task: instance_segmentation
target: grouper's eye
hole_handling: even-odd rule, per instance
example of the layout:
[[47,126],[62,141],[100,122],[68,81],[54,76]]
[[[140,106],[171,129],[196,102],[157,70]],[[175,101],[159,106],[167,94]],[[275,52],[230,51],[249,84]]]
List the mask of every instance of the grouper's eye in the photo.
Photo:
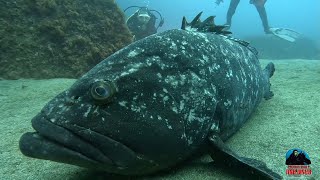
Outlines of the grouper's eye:
[[99,80],[101,81],[97,81],[92,84],[91,91],[90,90],[92,98],[98,102],[109,102],[117,91],[117,89],[115,85],[112,81],[104,80]]

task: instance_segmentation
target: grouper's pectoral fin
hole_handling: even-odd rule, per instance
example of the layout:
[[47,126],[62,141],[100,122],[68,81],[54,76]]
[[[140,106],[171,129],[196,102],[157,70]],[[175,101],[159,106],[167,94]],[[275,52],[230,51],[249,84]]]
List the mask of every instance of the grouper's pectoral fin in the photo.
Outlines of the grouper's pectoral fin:
[[274,95],[272,91],[270,89],[271,84],[269,80],[273,75],[275,71],[275,67],[273,63],[269,63],[269,65],[268,63],[264,70],[264,73],[266,77],[267,81],[267,86],[266,90],[264,94],[264,98],[267,100],[272,98]]
[[264,162],[253,159],[241,157],[239,156],[226,146],[219,136],[215,134],[211,134],[209,138],[208,136],[210,155],[215,161],[214,165],[215,164],[219,165],[217,166],[222,166],[232,170],[232,172],[235,172],[235,175],[241,176],[241,178],[252,179],[282,179],[280,175],[274,172],[270,169],[268,168]]

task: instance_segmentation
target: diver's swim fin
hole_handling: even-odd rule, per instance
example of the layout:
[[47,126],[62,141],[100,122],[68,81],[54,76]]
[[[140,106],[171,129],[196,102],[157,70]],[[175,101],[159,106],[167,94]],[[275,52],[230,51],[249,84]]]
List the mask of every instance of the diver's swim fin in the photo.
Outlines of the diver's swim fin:
[[282,39],[286,40],[290,42],[295,42],[301,35],[301,34],[293,30],[285,28],[271,28],[269,29],[272,33],[272,34]]
[[208,138],[209,144],[209,148],[210,154],[214,161],[214,165],[221,166],[225,167],[237,176],[241,176],[241,178],[248,179],[270,179],[278,180],[283,178],[278,174],[269,169],[264,162],[257,160],[249,158],[241,157],[228,148],[223,142],[218,135],[212,133]]

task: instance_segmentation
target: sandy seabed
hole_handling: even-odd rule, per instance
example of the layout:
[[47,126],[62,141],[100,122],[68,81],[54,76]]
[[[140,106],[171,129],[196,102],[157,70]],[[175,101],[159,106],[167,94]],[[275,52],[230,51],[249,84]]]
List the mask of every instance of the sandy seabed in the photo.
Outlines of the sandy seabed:
[[[320,179],[320,64],[320,60],[304,60],[294,59],[292,60],[260,60],[263,65],[271,61],[276,65],[276,71],[271,80],[274,97],[270,100],[262,102],[259,107],[247,122],[227,143],[237,153],[242,156],[258,159],[263,161],[274,171],[282,175],[285,180],[290,178],[286,176],[285,155],[288,149],[301,148],[308,153],[312,162],[311,167],[313,173],[312,177],[301,177],[297,179]],[[99,179],[137,179],[133,178],[113,176],[70,165],[29,158],[22,155],[19,150],[18,143],[20,137],[24,132],[33,131],[30,121],[50,99],[70,86],[75,80],[69,79],[32,80],[25,79],[21,80],[0,80],[0,149],[0,179],[16,179],[27,180],[46,179],[55,180],[68,179],[72,180]],[[146,177],[139,177],[138,179],[183,179],[187,180],[200,179],[208,180],[217,179],[237,179],[225,170],[211,166],[207,163],[210,159],[209,155],[183,164],[171,171]]]

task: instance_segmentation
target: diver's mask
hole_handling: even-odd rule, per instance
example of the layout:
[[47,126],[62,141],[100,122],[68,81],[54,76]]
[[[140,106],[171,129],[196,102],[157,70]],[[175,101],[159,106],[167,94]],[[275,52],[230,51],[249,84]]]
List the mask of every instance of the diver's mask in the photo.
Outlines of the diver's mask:
[[140,13],[142,14],[139,13],[138,17],[137,17],[139,21],[139,22],[144,23],[148,23],[151,17],[146,13]]

